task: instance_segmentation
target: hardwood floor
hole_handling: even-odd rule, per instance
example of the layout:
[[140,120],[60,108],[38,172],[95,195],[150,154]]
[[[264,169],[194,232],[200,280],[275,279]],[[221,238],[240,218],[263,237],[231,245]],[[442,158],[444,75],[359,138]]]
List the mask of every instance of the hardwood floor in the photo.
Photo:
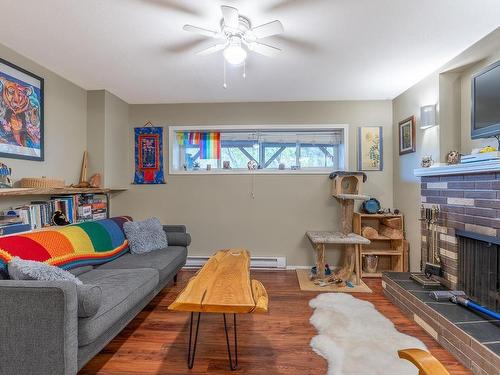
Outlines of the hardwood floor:
[[[326,374],[327,366],[325,360],[310,349],[309,341],[317,332],[308,322],[312,312],[307,302],[319,293],[300,291],[295,271],[254,271],[252,277],[262,282],[268,291],[270,300],[270,314],[238,315],[238,335],[239,369],[233,372],[229,371],[222,315],[203,314],[201,322],[195,364],[192,370],[187,369],[186,356],[189,327],[189,313],[168,312],[167,308],[186,283],[193,272],[184,271],[179,274],[177,285],[165,289],[104,349],[80,371],[79,375],[158,374],[235,374]],[[451,374],[472,374],[413,321],[405,317],[399,309],[383,296],[380,279],[364,279],[374,293],[368,294],[355,293],[356,297],[372,302],[379,311],[393,322],[399,331],[417,337],[425,343],[433,355],[441,361]]]

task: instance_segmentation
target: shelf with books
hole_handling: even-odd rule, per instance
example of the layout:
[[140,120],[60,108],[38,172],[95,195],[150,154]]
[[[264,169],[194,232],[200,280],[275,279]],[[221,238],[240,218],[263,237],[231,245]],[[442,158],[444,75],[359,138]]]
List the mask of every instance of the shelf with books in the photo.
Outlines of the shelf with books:
[[128,188],[77,188],[65,187],[63,188],[4,188],[0,189],[0,197],[17,196],[52,195],[60,195],[83,194],[103,194],[124,191]]
[[[55,194],[43,193],[50,196],[46,199],[41,199],[33,200],[28,203],[15,206],[9,209],[3,210],[0,214],[0,235],[16,233],[23,231],[39,229],[54,225],[54,214],[59,211],[70,224],[102,219],[109,217],[109,189],[81,189],[75,190],[61,189],[51,189],[52,193],[55,190],[60,193],[64,190],[64,194]],[[38,196],[43,194],[29,194],[34,196]],[[74,192],[71,194],[67,193],[70,191]]]

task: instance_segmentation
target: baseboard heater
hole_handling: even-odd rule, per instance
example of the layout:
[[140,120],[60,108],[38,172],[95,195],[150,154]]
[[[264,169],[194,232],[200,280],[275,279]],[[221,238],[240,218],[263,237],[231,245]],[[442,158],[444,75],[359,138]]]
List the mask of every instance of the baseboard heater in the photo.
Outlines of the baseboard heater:
[[[251,265],[250,265],[252,269],[286,269],[286,257],[260,257],[251,257]],[[199,268],[203,266],[208,260],[210,256],[188,256],[187,259],[186,264],[184,268]]]

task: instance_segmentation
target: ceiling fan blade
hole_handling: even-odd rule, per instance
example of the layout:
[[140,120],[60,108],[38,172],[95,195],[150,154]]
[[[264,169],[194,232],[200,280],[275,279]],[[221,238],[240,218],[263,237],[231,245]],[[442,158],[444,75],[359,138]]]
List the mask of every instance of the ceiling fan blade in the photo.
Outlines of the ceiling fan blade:
[[222,13],[224,20],[224,24],[229,27],[234,28],[238,28],[239,24],[239,14],[238,9],[235,8],[230,6],[226,6],[222,5],[221,8]]
[[206,29],[200,27],[189,25],[184,25],[183,28],[183,30],[194,33],[209,37],[217,37],[218,33],[212,30]]
[[273,57],[277,55],[281,52],[281,49],[263,43],[256,42],[248,44],[248,46],[250,50],[268,57]]
[[256,27],[252,29],[252,31],[257,38],[263,38],[268,37],[274,35],[280,34],[284,32],[284,28],[281,22],[277,20],[270,22]]
[[221,44],[217,44],[202,50],[197,52],[196,54],[199,55],[206,55],[214,53],[221,50],[225,48],[227,44],[225,43]]

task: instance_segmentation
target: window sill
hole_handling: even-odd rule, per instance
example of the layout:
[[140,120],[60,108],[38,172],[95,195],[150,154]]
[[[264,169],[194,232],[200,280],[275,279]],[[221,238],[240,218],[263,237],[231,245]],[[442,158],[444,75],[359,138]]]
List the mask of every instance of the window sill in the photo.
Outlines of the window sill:
[[227,170],[219,169],[191,171],[171,170],[168,175],[187,175],[191,176],[196,175],[260,175],[322,175],[329,174],[335,169],[323,168],[314,169],[310,169],[290,170],[291,169],[285,170],[256,170],[234,169]]

